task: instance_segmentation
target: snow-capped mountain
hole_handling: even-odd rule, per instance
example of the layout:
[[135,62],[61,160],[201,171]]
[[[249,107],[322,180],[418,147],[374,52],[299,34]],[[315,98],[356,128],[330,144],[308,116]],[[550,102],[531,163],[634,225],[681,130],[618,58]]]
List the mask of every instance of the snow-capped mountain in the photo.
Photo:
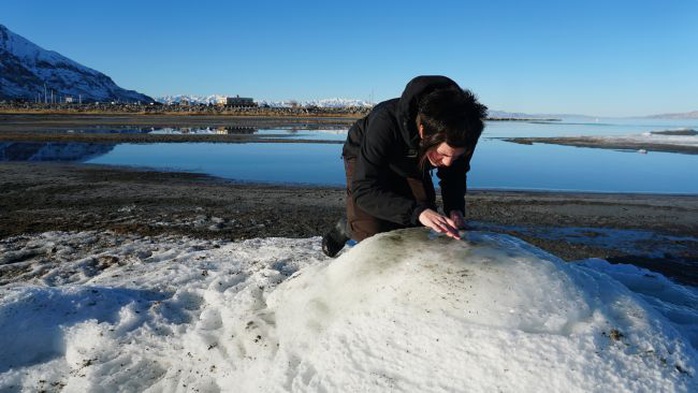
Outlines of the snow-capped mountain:
[[536,119],[553,118],[557,118],[561,115],[547,114],[531,114],[519,112],[510,112],[498,110],[488,110],[488,115],[490,118],[509,119]]
[[192,95],[180,94],[175,95],[168,95],[155,98],[155,101],[165,104],[177,104],[185,102],[191,104],[215,104],[221,102],[225,103],[227,96],[215,94],[206,96]]
[[[313,100],[298,102],[296,104],[303,106],[314,106],[324,108],[333,108],[356,107],[371,107],[375,104],[365,101],[356,99],[334,98],[327,99]],[[260,101],[260,104],[266,104],[270,106],[288,106],[294,103],[293,101],[269,102],[264,102]]]
[[116,85],[107,75],[82,65],[54,51],[46,50],[0,25],[0,100],[23,99],[44,102],[48,101],[63,102],[69,96],[76,102],[112,101],[125,102],[153,102],[152,98],[138,92],[124,89]]
[[[259,99],[254,100],[260,106],[266,106],[274,108],[282,108],[298,106],[305,107],[313,106],[323,108],[369,107],[375,105],[366,101],[355,99],[331,98],[330,99],[312,100],[305,101],[293,100],[275,101]],[[224,95],[216,94],[204,96],[180,94],[178,95],[169,95],[155,98],[157,102],[168,104],[180,103],[185,102],[191,104],[213,104],[226,101],[226,97],[232,97],[235,95]]]

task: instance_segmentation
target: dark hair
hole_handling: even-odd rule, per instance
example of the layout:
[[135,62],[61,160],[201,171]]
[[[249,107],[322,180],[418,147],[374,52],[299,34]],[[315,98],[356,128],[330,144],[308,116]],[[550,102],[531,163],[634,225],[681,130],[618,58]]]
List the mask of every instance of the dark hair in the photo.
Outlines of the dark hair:
[[466,151],[471,151],[475,146],[484,128],[484,120],[487,115],[487,107],[479,102],[471,91],[453,87],[452,88],[438,89],[427,94],[420,99],[418,106],[417,123],[423,125],[423,135],[420,145],[420,163],[424,165],[427,151],[445,142],[450,146],[456,148],[466,148]]

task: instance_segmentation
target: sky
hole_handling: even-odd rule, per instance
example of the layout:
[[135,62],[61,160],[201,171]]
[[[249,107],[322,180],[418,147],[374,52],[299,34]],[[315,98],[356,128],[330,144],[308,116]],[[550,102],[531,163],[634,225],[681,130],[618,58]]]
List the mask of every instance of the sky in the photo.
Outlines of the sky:
[[0,391],[129,392],[494,392],[698,392],[698,308],[698,287],[680,285],[657,273],[630,265],[612,265],[600,258],[568,263],[515,238],[491,232],[470,231],[459,241],[415,228],[376,235],[330,260],[320,251],[320,238],[265,238],[234,242],[163,235],[151,237],[105,232],[50,232],[7,239],[0,244],[0,260],[16,274],[0,276]]
[[85,1],[4,0],[0,23],[43,48],[52,50],[108,75],[119,85],[154,97],[177,94],[206,95],[238,95],[263,100],[313,100],[339,97],[377,102],[399,96],[408,80],[419,74],[445,74],[475,93],[490,109],[529,113],[582,114],[597,116],[629,116],[698,111],[698,22],[698,3],[694,0],[541,1],[523,2],[514,0],[425,2],[408,0],[394,1],[211,1],[196,3],[189,1]]

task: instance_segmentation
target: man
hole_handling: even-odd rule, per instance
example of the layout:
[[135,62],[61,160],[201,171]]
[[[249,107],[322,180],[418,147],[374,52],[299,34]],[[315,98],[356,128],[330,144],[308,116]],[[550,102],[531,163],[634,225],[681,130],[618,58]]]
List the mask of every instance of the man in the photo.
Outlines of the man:
[[[401,97],[378,103],[367,116],[359,120],[350,128],[343,150],[347,185],[346,220],[342,220],[323,237],[322,245],[324,254],[333,257],[342,249],[349,238],[360,241],[377,233],[413,226],[423,225],[453,238],[459,238],[458,229],[464,227],[466,175],[470,168],[469,163],[484,126],[487,108],[478,102],[471,92],[460,88],[453,80],[443,76],[418,76],[408,83]],[[437,170],[443,203],[443,215],[437,211],[435,191],[430,171]]]

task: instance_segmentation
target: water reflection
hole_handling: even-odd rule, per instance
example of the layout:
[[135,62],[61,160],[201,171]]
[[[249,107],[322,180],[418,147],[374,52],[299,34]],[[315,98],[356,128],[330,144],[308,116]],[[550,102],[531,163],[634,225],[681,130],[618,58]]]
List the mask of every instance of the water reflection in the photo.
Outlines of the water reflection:
[[216,143],[159,143],[157,144],[119,144],[111,154],[91,159],[88,163],[127,166],[145,167],[163,170],[175,170],[202,173],[226,179],[245,182],[255,182],[285,184],[343,185],[343,166],[341,158],[341,145],[314,143],[310,144],[296,143],[250,143],[238,144]]
[[471,164],[472,169],[469,175],[469,185],[476,188],[522,190],[548,190],[571,191],[649,193],[688,194],[698,194],[698,183],[695,172],[687,168],[695,168],[698,164],[698,156],[671,153],[651,152],[647,154],[629,153],[625,151],[541,144],[527,145],[519,145],[495,139],[488,139],[479,143]]
[[200,135],[211,134],[234,135],[249,135],[257,133],[259,129],[252,127],[221,126],[223,127],[172,127],[150,128],[152,130],[145,132],[149,134],[169,134],[182,135],[191,134]]
[[[470,188],[526,190],[550,190],[569,191],[698,194],[698,183],[694,173],[684,169],[697,167],[698,156],[666,153],[630,154],[607,150],[549,145],[524,146],[487,138],[480,143],[473,159],[469,182]],[[118,146],[110,154],[88,161],[101,164],[141,166],[167,170],[181,170],[203,173],[231,180],[270,183],[288,183],[341,186],[345,183],[341,157],[341,144],[314,144],[260,143],[231,144],[196,143],[171,144],[123,144]]]
[[[698,129],[697,121],[679,122],[647,120],[637,121],[587,123],[579,122],[489,122],[472,162],[469,184],[471,188],[523,190],[527,189],[605,192],[636,192],[698,194],[698,179],[693,169],[698,167],[698,156],[664,153],[632,154],[609,150],[538,144],[522,145],[501,141],[500,136],[521,136],[611,135]],[[161,170],[177,170],[201,173],[238,181],[342,186],[344,182],[341,148],[347,132],[346,128],[319,127],[313,128],[294,127],[261,129],[246,127],[185,127],[135,128],[130,126],[122,128],[104,127],[98,132],[185,133],[244,133],[258,136],[257,140],[274,139],[274,143],[152,143],[107,145],[90,143],[0,143],[0,161],[72,161],[111,165],[145,167]],[[277,143],[282,138],[301,142],[297,143]]]
[[165,134],[218,134],[241,135],[247,135],[256,133],[259,129],[255,127],[237,126],[214,126],[210,127],[194,126],[159,126],[155,127],[151,126],[135,126],[129,125],[111,126],[98,126],[76,129],[70,129],[64,132],[71,134]]
[[263,128],[243,126],[177,126],[139,127],[130,125],[118,126],[98,126],[60,131],[46,131],[46,133],[93,134],[128,134],[159,135],[252,135],[264,139],[287,139],[296,141],[345,141],[348,126],[310,125],[298,125],[269,128]]
[[297,141],[342,141],[346,140],[347,128],[317,128],[313,129],[293,127],[282,128],[264,129],[245,127],[177,127],[169,128],[165,127],[151,130],[147,134],[160,135],[221,135],[255,135],[263,139],[287,139]]
[[112,151],[115,145],[111,144],[79,143],[66,143],[18,142],[0,142],[0,161],[45,161],[82,162],[90,160],[106,154]]

